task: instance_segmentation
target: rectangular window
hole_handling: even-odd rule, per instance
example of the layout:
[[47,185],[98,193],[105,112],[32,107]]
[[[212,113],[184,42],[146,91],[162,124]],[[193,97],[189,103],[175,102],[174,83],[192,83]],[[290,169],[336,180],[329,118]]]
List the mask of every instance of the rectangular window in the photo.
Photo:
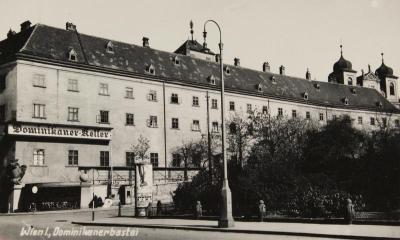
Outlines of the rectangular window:
[[43,104],[34,104],[33,107],[33,118],[38,118],[45,119],[46,117],[45,105]]
[[126,125],[128,125],[133,126],[134,124],[134,114],[128,113],[126,113]]
[[109,166],[109,151],[100,151],[100,166]]
[[107,96],[109,95],[108,84],[104,83],[100,83],[99,94],[99,95],[103,95]]
[[337,120],[337,115],[332,115],[332,120]]
[[67,90],[70,91],[76,92],[80,91],[78,89],[78,80],[74,79],[68,79],[68,86]]
[[297,111],[296,110],[292,110],[292,118],[297,118]]
[[148,101],[155,101],[153,102],[157,101],[157,92],[153,90],[150,90],[149,94],[148,95]]
[[400,127],[400,120],[399,119],[395,119],[394,124],[395,122],[395,127],[398,127],[396,128]]
[[126,87],[125,90],[125,98],[128,98],[132,99],[134,98],[133,93],[133,88],[129,87]]
[[382,121],[383,127],[387,127],[387,118],[382,118]]
[[68,121],[79,121],[78,116],[79,109],[74,107],[68,107]]
[[218,133],[219,131],[219,126],[218,122],[212,122],[212,132]]
[[235,102],[231,101],[229,103],[229,110],[231,111],[235,111]]
[[150,116],[150,118],[148,120],[148,127],[155,128],[159,127],[158,126],[157,120],[157,116]]
[[361,125],[362,125],[363,121],[363,119],[360,115],[358,118],[358,124]]
[[172,127],[171,125],[172,129],[179,129],[179,119],[177,118],[172,118]]
[[175,167],[180,167],[181,165],[181,155],[179,154],[172,154],[172,166]]
[[34,74],[33,78],[33,82],[32,83],[34,87],[39,87],[44,88],[46,87],[45,80],[45,75],[41,74]]
[[370,119],[370,125],[375,125],[375,119],[376,118],[372,117]]
[[5,122],[6,118],[6,105],[0,105],[0,123],[1,123]]
[[135,164],[135,156],[133,152],[126,152],[126,166],[134,166]]
[[158,167],[159,163],[158,153],[150,153],[150,161],[153,166],[154,167]]
[[213,109],[218,109],[218,103],[217,99],[212,99],[212,100],[211,104],[212,102],[211,107]]
[[33,155],[33,165],[37,166],[41,166],[44,165],[45,154],[45,150],[43,149],[35,149]]
[[192,127],[192,131],[200,131],[200,127],[199,120],[193,120]]
[[74,166],[78,165],[78,150],[69,150],[68,153],[68,165]]
[[192,105],[198,107],[199,105],[199,98],[197,96],[193,96],[192,101]]
[[252,105],[251,104],[247,104],[247,113],[252,113]]
[[283,116],[283,109],[282,108],[278,108],[278,115],[279,117]]
[[109,123],[109,111],[101,110],[100,111],[99,119],[98,123],[102,123],[107,124]]
[[306,119],[310,119],[311,117],[310,112],[308,110],[306,113]]
[[4,91],[6,88],[6,75],[0,75],[0,92]]
[[262,111],[263,114],[268,114],[268,107],[267,106],[263,106]]
[[323,113],[319,113],[319,119],[320,121],[324,121],[324,114]]
[[178,94],[174,93],[172,93],[171,96],[171,103],[174,104],[178,104],[179,103],[179,99]]

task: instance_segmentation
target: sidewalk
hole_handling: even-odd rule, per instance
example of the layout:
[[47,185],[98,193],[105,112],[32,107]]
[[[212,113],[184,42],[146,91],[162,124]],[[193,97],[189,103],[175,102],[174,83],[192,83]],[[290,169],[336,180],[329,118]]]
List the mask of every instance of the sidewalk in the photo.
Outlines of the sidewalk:
[[218,228],[218,221],[198,220],[170,219],[155,219],[124,217],[112,217],[97,220],[93,222],[89,221],[83,222],[71,222],[75,224],[85,225],[124,227],[155,228],[166,229],[174,229],[198,231],[212,231],[257,234],[283,235],[300,236],[333,238],[352,239],[400,239],[400,226],[394,226],[360,225],[319,224],[290,223],[274,222],[235,222],[235,227],[231,228]]

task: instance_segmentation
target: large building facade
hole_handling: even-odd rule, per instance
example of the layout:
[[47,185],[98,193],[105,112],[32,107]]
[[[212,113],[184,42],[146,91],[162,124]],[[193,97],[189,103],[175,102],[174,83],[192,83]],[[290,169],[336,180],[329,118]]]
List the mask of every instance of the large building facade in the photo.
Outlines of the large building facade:
[[[45,206],[63,203],[67,207],[87,207],[90,200],[91,189],[87,183],[82,183],[82,172],[94,172],[96,194],[102,197],[118,193],[126,200],[131,197],[131,167],[134,162],[132,148],[141,134],[150,140],[149,159],[154,167],[155,193],[162,201],[170,201],[174,186],[181,180],[179,173],[181,165],[173,151],[186,142],[198,140],[207,136],[208,131],[218,134],[221,128],[220,111],[220,85],[218,56],[192,38],[182,45],[173,53],[156,50],[150,47],[148,38],[143,38],[142,46],[133,45],[78,33],[74,25],[68,22],[64,30],[40,24],[30,26],[30,22],[24,22],[19,33],[10,31],[7,38],[0,42],[0,149],[2,205],[3,211],[27,208],[34,198]],[[272,73],[267,62],[260,71],[241,67],[239,58],[233,65],[224,65],[227,119],[234,113],[245,115],[250,112],[257,111],[274,115],[285,115],[312,119],[322,124],[341,115],[349,115],[356,128],[376,129],[381,124],[399,127],[400,116],[399,111],[392,103],[398,102],[399,91],[393,71],[377,70],[376,87],[361,86],[369,80],[363,75],[357,79],[348,61],[340,58],[328,80],[333,83],[312,81],[308,72],[305,79],[285,75],[283,65],[279,74]],[[11,200],[9,196],[15,190],[8,187],[10,166],[14,164],[16,158],[20,165],[27,166],[19,194],[14,194]],[[392,93],[391,84],[396,86],[395,97],[387,99],[380,93],[385,79],[388,92]],[[39,187],[39,195],[35,196],[30,192],[33,186]]]

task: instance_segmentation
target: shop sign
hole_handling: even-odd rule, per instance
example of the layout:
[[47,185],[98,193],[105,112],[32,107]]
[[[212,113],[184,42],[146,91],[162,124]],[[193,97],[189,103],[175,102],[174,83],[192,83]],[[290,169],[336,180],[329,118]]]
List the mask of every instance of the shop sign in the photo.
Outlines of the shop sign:
[[69,127],[49,125],[39,125],[21,124],[15,123],[17,124],[8,124],[8,135],[23,136],[48,137],[53,137],[70,138],[79,139],[102,140],[111,140],[111,134],[110,130],[98,129],[87,127]]

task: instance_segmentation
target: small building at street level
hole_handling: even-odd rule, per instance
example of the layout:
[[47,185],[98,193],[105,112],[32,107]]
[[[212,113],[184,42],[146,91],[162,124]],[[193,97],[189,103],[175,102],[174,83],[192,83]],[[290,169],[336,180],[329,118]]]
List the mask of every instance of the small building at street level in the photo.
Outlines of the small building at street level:
[[[39,24],[33,25],[27,21],[21,24],[20,32],[9,31],[6,39],[0,41],[0,205],[2,211],[27,210],[34,201],[38,210],[88,207],[93,189],[97,197],[119,197],[124,204],[132,204],[132,168],[135,158],[132,148],[141,134],[149,140],[149,160],[153,166],[154,190],[154,201],[171,202],[173,193],[178,183],[183,181],[182,157],[173,150],[187,142],[207,138],[207,133],[218,135],[221,130],[220,93],[221,85],[219,55],[207,48],[206,42],[200,43],[193,38],[193,28],[187,41],[178,44],[175,52],[160,51],[152,47],[148,38],[144,37],[139,45],[79,33],[75,24],[67,23],[65,29]],[[382,65],[373,72],[369,66],[368,71],[357,73],[341,51],[332,73],[321,81],[311,80],[311,73],[307,70],[304,78],[285,75],[285,66],[280,66],[277,73],[272,71],[269,62],[260,63],[260,69],[251,69],[241,66],[238,58],[234,59],[233,64],[224,64],[226,110],[227,120],[234,114],[245,116],[255,111],[276,116],[298,117],[312,120],[322,125],[333,119],[346,115],[350,117],[355,128],[373,129],[383,126],[400,127],[399,99],[400,93],[398,78],[382,57]],[[189,179],[203,166],[190,166]]]

